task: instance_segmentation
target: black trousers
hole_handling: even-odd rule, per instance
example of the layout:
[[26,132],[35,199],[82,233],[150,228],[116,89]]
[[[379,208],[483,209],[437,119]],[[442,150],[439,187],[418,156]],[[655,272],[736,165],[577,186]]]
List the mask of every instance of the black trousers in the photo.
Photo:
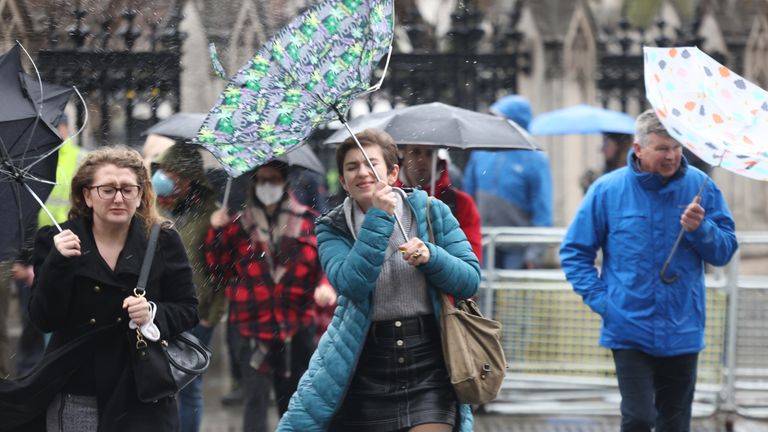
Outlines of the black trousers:
[[696,382],[698,353],[669,357],[655,357],[637,350],[613,350],[620,393],[622,397],[621,406],[622,419],[621,424],[621,432],[649,432],[655,427],[655,432],[690,432],[691,411]]

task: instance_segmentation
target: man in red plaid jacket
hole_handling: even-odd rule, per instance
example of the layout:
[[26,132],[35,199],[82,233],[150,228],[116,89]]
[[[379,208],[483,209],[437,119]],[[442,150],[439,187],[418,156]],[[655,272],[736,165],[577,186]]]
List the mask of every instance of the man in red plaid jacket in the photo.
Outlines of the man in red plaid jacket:
[[237,330],[231,339],[241,371],[241,384],[245,390],[244,431],[266,431],[270,388],[274,387],[280,416],[287,410],[288,402],[307,366],[315,345],[315,305],[334,304],[337,297],[324,276],[319,262],[314,231],[314,211],[298,202],[290,193],[287,182],[288,165],[275,161],[256,169],[244,209],[233,218],[229,217],[225,208],[213,213],[206,241],[206,261],[213,275],[226,281],[226,295],[229,301],[229,323]]

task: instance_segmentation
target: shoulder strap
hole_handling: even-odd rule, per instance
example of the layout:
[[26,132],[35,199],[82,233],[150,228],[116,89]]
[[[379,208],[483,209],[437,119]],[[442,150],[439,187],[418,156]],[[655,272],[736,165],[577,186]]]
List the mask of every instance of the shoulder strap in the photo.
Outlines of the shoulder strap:
[[426,218],[428,229],[429,239],[430,243],[435,244],[435,241],[434,234],[431,222],[431,206],[430,206],[432,198],[431,196],[428,196],[426,208]]
[[160,224],[154,224],[151,229],[150,235],[148,241],[147,247],[142,264],[139,277],[135,291],[135,295],[144,296],[147,281],[151,267],[155,252],[160,229]]

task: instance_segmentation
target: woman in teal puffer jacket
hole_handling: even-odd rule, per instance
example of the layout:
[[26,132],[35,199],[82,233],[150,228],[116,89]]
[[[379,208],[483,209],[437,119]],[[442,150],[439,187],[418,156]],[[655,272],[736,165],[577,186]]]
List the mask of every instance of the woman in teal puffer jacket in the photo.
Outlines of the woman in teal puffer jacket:
[[[474,426],[470,406],[458,404],[445,369],[438,327],[440,290],[459,299],[469,298],[476,293],[480,279],[479,263],[470,245],[448,207],[438,200],[432,199],[430,214],[436,244],[429,243],[426,214],[428,196],[422,191],[392,189],[389,185],[397,179],[398,171],[396,149],[391,137],[381,130],[369,129],[357,134],[382,182],[378,181],[351,137],[338,148],[336,157],[342,185],[349,195],[344,203],[319,219],[316,232],[321,263],[328,278],[340,295],[332,322],[323,337],[278,427],[278,431],[399,431],[470,432]],[[400,218],[409,238],[407,242],[395,225],[394,214]]]

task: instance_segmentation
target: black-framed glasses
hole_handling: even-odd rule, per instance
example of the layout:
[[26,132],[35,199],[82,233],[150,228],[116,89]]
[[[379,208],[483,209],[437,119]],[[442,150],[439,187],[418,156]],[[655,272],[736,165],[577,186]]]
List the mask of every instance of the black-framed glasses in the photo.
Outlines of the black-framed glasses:
[[127,185],[120,187],[109,185],[90,186],[88,189],[96,189],[99,197],[106,200],[114,199],[118,191],[120,192],[124,200],[132,200],[138,198],[141,188],[139,185]]

